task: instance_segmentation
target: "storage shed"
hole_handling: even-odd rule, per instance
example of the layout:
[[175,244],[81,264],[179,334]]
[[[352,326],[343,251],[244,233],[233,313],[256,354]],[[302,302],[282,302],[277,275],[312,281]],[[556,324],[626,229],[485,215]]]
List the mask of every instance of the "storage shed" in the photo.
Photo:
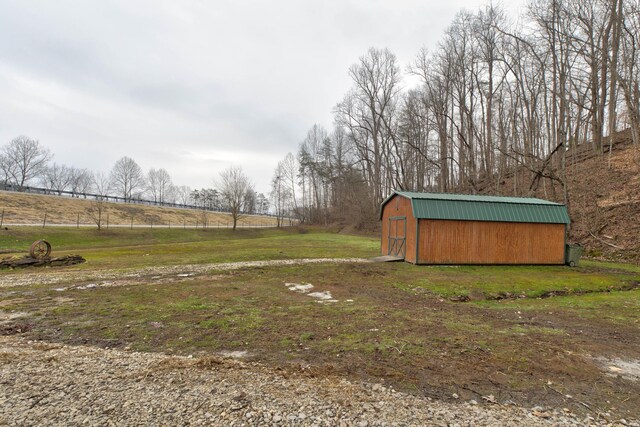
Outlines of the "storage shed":
[[566,228],[570,221],[566,206],[540,199],[528,198],[466,195],[437,193],[421,193],[396,191],[381,204],[380,215],[382,222],[381,254],[399,257],[414,264],[564,264]]

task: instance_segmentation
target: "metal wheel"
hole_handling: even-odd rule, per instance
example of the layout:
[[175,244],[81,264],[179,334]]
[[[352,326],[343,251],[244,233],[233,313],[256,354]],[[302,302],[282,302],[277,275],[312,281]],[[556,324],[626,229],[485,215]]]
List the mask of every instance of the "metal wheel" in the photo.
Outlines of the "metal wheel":
[[575,261],[570,261],[569,264],[570,267],[575,267],[576,265]]
[[51,250],[51,246],[48,241],[42,240],[38,240],[33,243],[30,248],[29,252],[31,257],[34,258],[40,259],[49,257]]

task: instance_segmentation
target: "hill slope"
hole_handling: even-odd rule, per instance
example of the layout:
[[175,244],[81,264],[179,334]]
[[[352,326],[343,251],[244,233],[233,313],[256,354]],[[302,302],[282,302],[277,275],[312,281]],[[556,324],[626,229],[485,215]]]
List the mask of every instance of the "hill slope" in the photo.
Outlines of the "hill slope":
[[569,237],[585,246],[589,255],[598,257],[603,255],[623,260],[640,261],[640,148],[630,145],[612,154],[610,169],[607,156],[592,158],[572,166],[568,172],[570,199],[569,209],[573,223]]
[[[617,133],[610,162],[609,154],[599,155],[582,146],[567,155],[567,183],[569,198],[568,208],[572,221],[569,234],[569,242],[583,244],[587,255],[593,257],[640,262],[640,147],[632,145],[629,131]],[[512,195],[515,179],[525,191],[532,178],[531,172],[519,169],[516,179],[512,176],[504,180],[498,188],[486,186],[481,193]],[[549,180],[538,187],[532,196],[563,203],[562,190],[559,184],[552,186]],[[532,194],[517,194],[526,197]]]
[[[45,212],[47,224],[61,224],[76,225],[78,221],[83,225],[96,225],[89,213],[93,203],[90,200],[53,196],[0,191],[0,215],[4,209],[4,225],[19,224],[43,224]],[[231,218],[229,214],[196,210],[117,203],[105,203],[105,211],[103,215],[103,222],[108,217],[109,223],[115,225],[129,225],[133,222],[134,226],[151,226],[151,224],[161,226],[197,226],[202,227],[204,223],[211,227],[231,225]],[[242,218],[239,224],[243,226],[276,226],[275,217],[249,215]]]

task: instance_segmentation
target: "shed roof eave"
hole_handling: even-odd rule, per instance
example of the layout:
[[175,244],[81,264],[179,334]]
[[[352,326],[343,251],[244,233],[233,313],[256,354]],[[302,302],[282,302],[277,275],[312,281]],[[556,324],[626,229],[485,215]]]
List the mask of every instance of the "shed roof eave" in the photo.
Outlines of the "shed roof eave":
[[398,195],[406,198],[406,196],[402,194],[402,193],[395,190],[385,199],[384,199],[380,206],[379,211],[379,220],[383,220],[383,213],[385,205],[395,196]]

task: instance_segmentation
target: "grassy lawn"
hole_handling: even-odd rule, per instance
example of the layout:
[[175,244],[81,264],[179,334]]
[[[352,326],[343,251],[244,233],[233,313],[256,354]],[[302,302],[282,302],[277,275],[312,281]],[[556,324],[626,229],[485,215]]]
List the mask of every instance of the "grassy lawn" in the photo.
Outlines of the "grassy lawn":
[[553,294],[576,294],[619,289],[633,286],[640,276],[640,272],[617,269],[585,267],[573,268],[561,266],[434,266],[427,267],[429,274],[417,280],[404,280],[398,283],[400,287],[413,289],[417,287],[443,297],[455,299],[481,299],[530,298],[543,297]]
[[159,265],[193,264],[277,259],[365,257],[376,256],[379,250],[379,241],[375,239],[341,235],[314,229],[298,228],[266,228],[230,230],[226,229],[132,229],[115,229],[105,230],[64,228],[60,227],[44,229],[29,227],[18,227],[0,231],[0,250],[11,255],[26,254],[32,242],[41,238],[49,241],[53,247],[53,256],[77,253],[86,258],[88,263],[75,267],[80,269],[95,268],[115,268],[119,269]]
[[[464,399],[482,400],[482,396],[492,395],[500,402],[514,401],[526,405],[547,405],[585,411],[581,401],[596,409],[631,415],[640,404],[639,383],[605,375],[592,357],[640,360],[640,269],[630,265],[585,262],[578,268],[542,266],[478,266],[442,267],[414,266],[406,263],[293,265],[210,272],[189,277],[146,275],[116,287],[78,288],[71,268],[69,281],[50,286],[36,284],[0,288],[1,310],[25,314],[13,321],[24,326],[31,338],[181,354],[209,354],[224,351],[247,351],[250,358],[270,365],[314,375],[336,374],[388,383],[407,391],[449,400],[454,392]],[[124,230],[92,236],[61,229],[46,237],[61,251],[82,253],[90,261],[77,273],[88,274],[92,269],[127,268],[157,265],[316,257],[369,257],[378,254],[378,239],[342,235],[314,229],[283,229],[243,230],[233,233],[227,230]],[[286,283],[313,284],[313,291],[329,292],[336,302],[322,303],[307,294],[289,290]],[[11,237],[18,242],[30,243],[35,236],[28,230],[19,230]],[[16,271],[3,274],[20,276]]]

